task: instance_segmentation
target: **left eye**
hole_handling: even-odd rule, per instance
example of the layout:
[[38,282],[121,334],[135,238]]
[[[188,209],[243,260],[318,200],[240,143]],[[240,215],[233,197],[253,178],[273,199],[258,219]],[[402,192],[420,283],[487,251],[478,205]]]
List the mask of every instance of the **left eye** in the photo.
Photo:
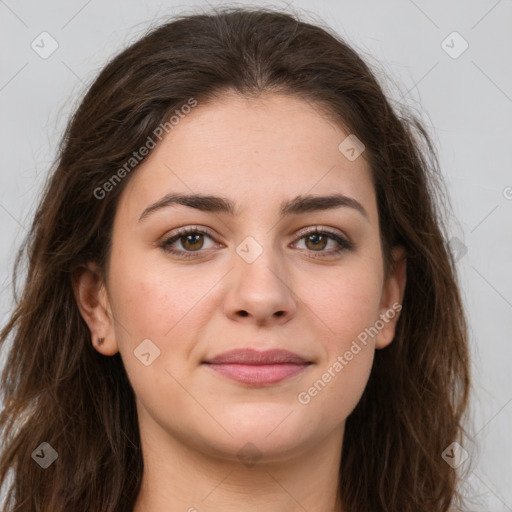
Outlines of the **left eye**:
[[[306,248],[313,250],[314,252],[318,252],[320,250],[325,249],[329,241],[333,241],[340,245],[345,246],[345,241],[336,235],[323,231],[314,231],[302,236],[298,239],[299,241],[304,240]],[[335,252],[338,250],[335,245],[335,251],[330,252]]]
[[[194,257],[196,253],[204,249],[204,236],[215,242],[212,235],[205,231],[195,228],[185,228],[173,236],[161,242],[160,247],[167,252],[184,257]],[[326,257],[340,253],[344,251],[352,249],[352,244],[338,234],[327,231],[321,231],[316,228],[307,232],[303,232],[297,240],[300,241],[304,239],[307,248],[311,252],[320,253],[318,257]],[[334,241],[337,245],[330,251],[324,251],[329,241]],[[177,249],[173,246],[179,241],[183,249]]]

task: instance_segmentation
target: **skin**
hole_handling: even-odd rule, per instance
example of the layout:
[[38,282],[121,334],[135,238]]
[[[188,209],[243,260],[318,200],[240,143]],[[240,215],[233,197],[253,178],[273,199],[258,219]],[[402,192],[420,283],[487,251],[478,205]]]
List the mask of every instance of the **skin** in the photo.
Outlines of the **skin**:
[[[168,133],[130,178],[120,200],[114,221],[112,246],[106,283],[102,282],[93,263],[75,280],[74,290],[80,310],[89,327],[96,350],[107,356],[120,352],[136,397],[145,470],[135,512],[165,512],[169,510],[221,512],[240,511],[276,512],[304,510],[321,512],[343,510],[337,489],[345,420],[358,402],[367,383],[375,350],[384,348],[393,340],[398,313],[373,337],[306,405],[298,402],[298,394],[308,390],[351,345],[358,335],[403,299],[405,284],[405,260],[401,247],[392,251],[397,264],[385,281],[376,200],[365,153],[351,162],[337,148],[349,133],[323,117],[313,105],[293,96],[268,94],[252,100],[228,92],[213,103],[198,105]],[[276,384],[253,388],[216,374],[200,362],[228,350],[241,347],[289,349],[313,362],[304,372]],[[141,212],[170,192],[215,194],[230,198],[240,210],[238,214],[204,212],[180,204],[155,210],[139,222]],[[344,207],[279,217],[280,202],[305,194],[328,195],[336,191],[357,200],[367,212],[367,218],[354,208]],[[190,259],[167,253],[159,244],[185,225],[208,230],[214,235],[178,239],[172,247],[193,254]],[[302,228],[314,229],[317,224],[351,241],[355,249],[333,254],[338,242],[297,234]],[[147,367],[134,354],[135,348],[147,338],[159,348],[161,354]],[[250,235],[264,251],[250,264],[235,249]],[[246,443],[257,459],[250,465],[236,455]]]

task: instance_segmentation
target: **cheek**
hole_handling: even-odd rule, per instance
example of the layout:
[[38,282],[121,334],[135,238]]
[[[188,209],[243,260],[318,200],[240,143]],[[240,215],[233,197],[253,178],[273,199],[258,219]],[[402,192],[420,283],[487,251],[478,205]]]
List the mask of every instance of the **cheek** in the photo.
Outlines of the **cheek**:
[[[181,383],[197,363],[191,355],[203,327],[211,315],[211,305],[215,286],[221,276],[213,272],[193,271],[191,267],[184,266],[183,269],[172,268],[164,258],[150,258],[143,255],[132,254],[121,257],[120,250],[118,255],[113,251],[110,280],[112,292],[111,299],[114,308],[116,340],[127,372],[133,385],[141,396],[151,396],[157,388],[176,392],[166,398],[171,401],[180,394],[179,386],[169,373]],[[136,355],[148,352],[139,347],[149,346],[151,364],[146,367]]]
[[[342,351],[361,332],[366,328],[374,324],[379,317],[379,309],[381,297],[382,277],[377,268],[371,265],[358,264],[341,268],[336,272],[331,272],[326,278],[316,282],[314,287],[304,282],[305,287],[302,295],[307,298],[308,305],[324,326],[325,334],[333,339],[331,345]],[[310,291],[306,294],[306,288]]]
[[378,266],[366,265],[356,265],[342,269],[325,281],[325,285],[315,288],[314,293],[310,293],[308,306],[314,311],[316,318],[321,320],[318,325],[322,332],[323,356],[315,376],[301,388],[302,394],[298,396],[298,402],[306,407],[311,407],[326,425],[333,426],[346,418],[357,404],[366,386],[370,374],[374,356],[374,343],[370,329],[379,318],[379,310],[381,287],[381,276],[378,271]]
[[122,337],[128,331],[134,342],[140,339],[153,337],[160,340],[169,337],[180,327],[182,321],[205,296],[215,283],[215,277],[200,271],[192,272],[190,268],[183,267],[183,271],[172,267],[162,258],[156,259],[146,258],[143,253],[138,256],[134,254],[118,258],[112,265],[111,284],[114,291],[112,299],[117,309],[117,316],[127,329],[117,329]]
[[162,262],[152,262],[134,254],[122,256],[113,252],[110,277],[111,299],[114,309],[116,340],[128,377],[138,399],[156,417],[161,413],[162,403],[170,411],[175,411],[183,407],[187,396],[178,383],[185,380],[188,370],[186,363],[188,356],[194,345],[195,330],[197,326],[197,312],[201,311],[201,299],[214,284],[213,276],[204,276],[201,280],[198,274],[172,271]]

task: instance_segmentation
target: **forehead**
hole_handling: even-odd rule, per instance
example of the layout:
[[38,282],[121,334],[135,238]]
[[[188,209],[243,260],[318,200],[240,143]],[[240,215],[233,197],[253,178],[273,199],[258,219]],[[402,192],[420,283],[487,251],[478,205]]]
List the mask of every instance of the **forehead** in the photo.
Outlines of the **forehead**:
[[240,211],[246,208],[279,208],[284,200],[296,195],[341,193],[355,198],[364,204],[370,215],[376,215],[373,186],[369,167],[363,154],[354,160],[349,160],[339,148],[350,134],[347,130],[326,119],[315,105],[300,98],[287,95],[267,94],[257,98],[248,98],[232,93],[227,93],[214,101],[198,105],[180,119],[155,147],[145,161],[137,167],[124,192],[119,206],[133,216],[148,204],[171,192],[216,194],[231,197]]

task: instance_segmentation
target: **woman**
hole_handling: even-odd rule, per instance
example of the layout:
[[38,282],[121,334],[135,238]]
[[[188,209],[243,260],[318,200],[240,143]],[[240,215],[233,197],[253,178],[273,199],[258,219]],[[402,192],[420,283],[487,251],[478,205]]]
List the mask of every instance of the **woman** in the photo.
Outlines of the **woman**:
[[12,335],[3,377],[1,484],[12,469],[14,477],[3,511],[266,511],[446,511],[460,505],[458,464],[449,464],[443,452],[460,448],[470,383],[466,323],[440,209],[443,190],[434,149],[420,121],[393,110],[367,64],[335,34],[291,15],[274,11],[227,8],[209,13],[183,16],[159,26],[111,60],[93,83],[67,127],[54,170],[49,179],[25,245],[29,270],[20,300],[1,336],[3,344]]

